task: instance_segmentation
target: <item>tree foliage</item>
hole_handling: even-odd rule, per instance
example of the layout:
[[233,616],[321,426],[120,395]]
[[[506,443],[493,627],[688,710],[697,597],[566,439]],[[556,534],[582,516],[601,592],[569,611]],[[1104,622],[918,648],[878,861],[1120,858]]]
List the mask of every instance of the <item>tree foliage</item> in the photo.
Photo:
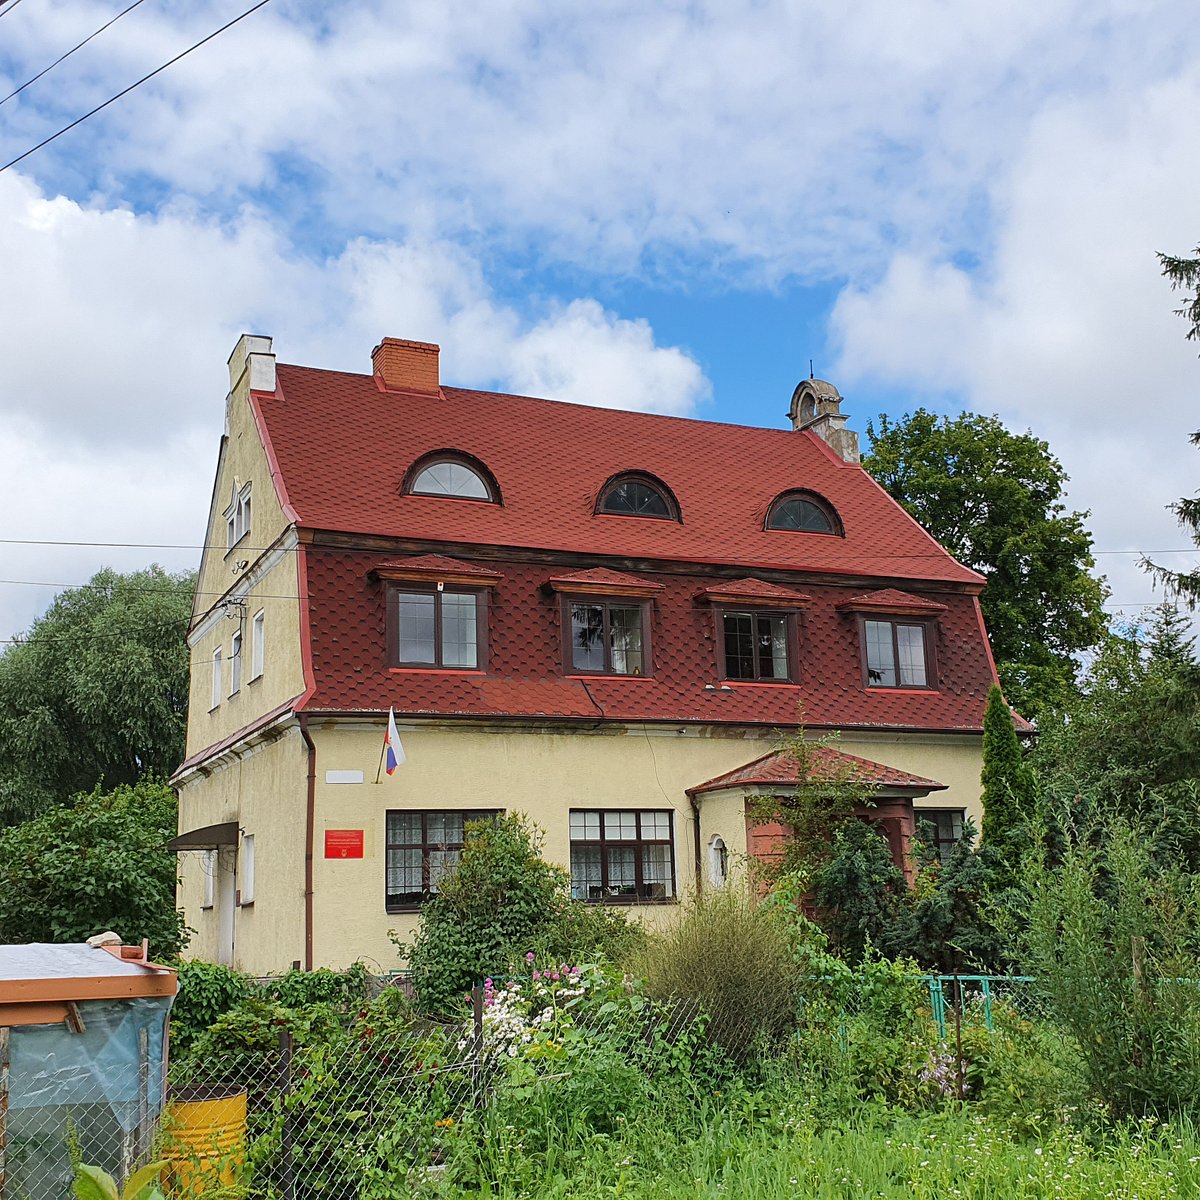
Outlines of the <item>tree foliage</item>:
[[981,602],[1004,690],[1019,712],[1034,717],[1072,693],[1078,652],[1096,644],[1106,628],[1102,604],[1107,589],[1093,574],[1092,540],[1083,523],[1087,513],[1066,511],[1063,496],[1067,477],[1046,443],[1029,433],[1013,434],[997,418],[965,413],[951,420],[919,409],[895,421],[884,415],[867,427],[872,447],[862,462],[879,484],[960,561],[988,578]]
[[175,907],[177,860],[164,846],[177,830],[177,802],[173,791],[163,783],[148,779],[131,786],[123,785],[107,793],[97,790],[78,797],[72,806],[56,806],[17,827],[0,833],[0,940],[7,942],[77,942],[111,929],[131,944],[147,937],[155,957],[173,958],[187,941],[182,913]]
[[1133,627],[1109,635],[1083,678],[1081,695],[1063,712],[1044,722],[1031,757],[1044,793],[1079,820],[1101,811],[1122,810],[1152,827],[1160,854],[1200,873],[1200,669],[1184,616],[1168,604],[1157,609],[1148,628]]
[[186,717],[189,655],[185,634],[190,617],[193,576],[186,574],[171,575],[156,565],[127,575],[103,569],[85,586],[63,591],[24,637],[0,655],[0,822],[14,823],[99,785],[133,784],[146,773],[170,774],[182,758]]
[[[1173,288],[1195,291],[1176,312],[1185,318],[1189,325],[1186,337],[1190,339],[1200,339],[1200,245],[1191,257],[1174,257],[1162,254],[1158,256],[1165,275],[1170,279]],[[1200,603],[1200,567],[1189,571],[1174,571],[1146,560],[1143,565],[1172,594],[1179,597],[1192,609]],[[1184,497],[1169,506],[1176,516],[1181,527],[1187,531],[1194,543],[1200,548],[1200,493],[1192,497]],[[1200,446],[1200,430],[1189,438],[1194,445]]]
[[1023,759],[1011,712],[999,687],[993,685],[989,693],[983,724],[981,798],[984,810],[983,835],[985,842],[1010,871],[1016,871],[1028,842],[1028,826],[1034,816],[1035,802],[1033,778]]
[[422,909],[420,927],[411,946],[400,944],[401,951],[407,955],[421,1008],[430,1013],[448,1012],[479,979],[511,969],[525,952],[539,952],[556,960],[581,954],[595,958],[627,952],[639,939],[640,931],[621,916],[571,898],[569,872],[544,860],[540,854],[541,834],[517,813],[467,824],[464,848],[458,866],[440,879],[438,892]]

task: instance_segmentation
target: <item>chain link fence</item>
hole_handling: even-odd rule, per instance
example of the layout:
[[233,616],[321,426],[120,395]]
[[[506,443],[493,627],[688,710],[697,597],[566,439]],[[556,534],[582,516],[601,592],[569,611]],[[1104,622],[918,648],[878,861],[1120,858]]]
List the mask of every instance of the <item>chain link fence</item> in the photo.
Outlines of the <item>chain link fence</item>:
[[[264,1200],[356,1200],[369,1180],[374,1194],[406,1195],[439,1176],[449,1143],[461,1127],[516,1090],[568,1086],[581,1065],[604,1060],[651,1078],[715,1054],[743,1069],[770,1061],[802,1068],[808,1055],[852,1053],[854,1020],[894,1023],[870,980],[833,992],[815,980],[800,1008],[800,1032],[755,1028],[737,1009],[715,1012],[695,1000],[651,1000],[623,981],[591,979],[566,967],[560,976],[483,983],[472,992],[470,1016],[443,1021],[420,1015],[394,985],[394,1004],[372,1003],[342,1026],[315,1032],[281,1025],[265,1040],[260,1033],[219,1054],[178,1054],[168,1069],[168,1104],[155,1119],[122,1123],[81,1096],[73,1104],[42,1110],[9,1097],[7,1140],[0,1138],[0,1200],[65,1200],[72,1195],[72,1159],[99,1165],[121,1181],[143,1162],[165,1159],[164,1187],[171,1200],[241,1196]],[[930,1047],[926,1067],[944,1095],[968,1096],[967,1068],[981,1038],[1019,1036],[1044,1018],[1036,990],[1029,979],[963,975],[914,978],[900,1003],[908,1007],[906,1029]]]

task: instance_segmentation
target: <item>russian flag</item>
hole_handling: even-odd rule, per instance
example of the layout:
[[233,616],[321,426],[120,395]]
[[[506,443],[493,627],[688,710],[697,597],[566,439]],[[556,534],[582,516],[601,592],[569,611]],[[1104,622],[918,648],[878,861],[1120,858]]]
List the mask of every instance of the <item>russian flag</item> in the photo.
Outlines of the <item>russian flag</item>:
[[388,775],[393,774],[397,767],[406,761],[405,755],[395,723],[394,708],[390,706],[387,730],[385,734],[385,768]]

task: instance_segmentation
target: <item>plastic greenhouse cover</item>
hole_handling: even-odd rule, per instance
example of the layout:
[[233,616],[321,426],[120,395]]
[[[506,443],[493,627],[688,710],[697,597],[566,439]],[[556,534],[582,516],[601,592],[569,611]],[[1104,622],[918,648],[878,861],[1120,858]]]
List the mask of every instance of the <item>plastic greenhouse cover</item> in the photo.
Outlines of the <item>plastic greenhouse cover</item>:
[[92,978],[100,976],[146,976],[147,968],[135,962],[123,961],[104,949],[81,943],[53,944],[34,943],[0,945],[0,978],[8,980],[54,978]]
[[77,1006],[85,1028],[82,1033],[73,1033],[65,1023],[13,1027],[10,1037],[9,1109],[14,1110],[101,1103],[109,1105],[127,1133],[136,1125],[138,1117],[139,1082],[141,1077],[139,1034],[144,1028],[147,1033],[147,1106],[151,1117],[161,1109],[164,1067],[164,1039],[171,1002],[170,997],[147,997],[130,999],[81,1001]]

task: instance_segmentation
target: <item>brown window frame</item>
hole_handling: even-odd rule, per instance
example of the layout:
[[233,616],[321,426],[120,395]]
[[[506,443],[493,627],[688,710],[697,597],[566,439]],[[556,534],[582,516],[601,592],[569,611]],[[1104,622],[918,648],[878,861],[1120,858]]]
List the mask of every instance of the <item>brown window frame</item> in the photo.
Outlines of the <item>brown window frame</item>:
[[[568,826],[569,857],[575,846],[599,848],[600,853],[601,881],[599,896],[575,897],[587,903],[619,905],[648,904],[672,904],[678,901],[677,867],[675,849],[675,809],[593,808],[571,808],[568,817],[577,813],[597,813],[600,818],[600,838],[574,838]],[[648,895],[644,872],[643,847],[664,845],[669,848],[670,866],[670,895],[658,896]],[[608,895],[610,873],[608,851],[613,848],[634,848],[635,893],[631,895]],[[609,815],[629,815],[635,815],[637,835],[635,839],[606,837],[605,817]],[[665,814],[668,818],[670,833],[667,839],[642,837],[642,812]],[[572,876],[572,895],[575,894],[574,870],[570,868]]]
[[[461,671],[486,673],[488,644],[488,589],[466,586],[441,586],[419,582],[397,581],[389,586],[386,593],[387,615],[387,651],[388,667],[395,668],[440,671]],[[476,633],[477,661],[474,667],[447,665],[441,662],[442,652],[442,599],[446,594],[473,596],[476,603]],[[400,630],[399,597],[403,595],[426,595],[435,596],[434,647],[437,660],[433,663],[418,661],[406,661],[400,659]]]
[[[415,912],[437,892],[430,890],[430,869],[429,856],[432,851],[461,851],[465,843],[465,826],[468,822],[493,819],[502,814],[502,809],[468,809],[450,808],[413,810],[405,809],[390,809],[385,811],[384,836],[384,906],[387,913]],[[418,901],[394,902],[389,899],[388,880],[390,852],[394,850],[409,850],[420,849],[422,856],[422,898]],[[428,830],[428,820],[431,815],[441,815],[456,814],[462,816],[464,828],[464,842],[430,842]],[[393,812],[421,816],[422,839],[421,843],[391,842],[388,833],[388,819]]]
[[[914,817],[918,835],[922,821],[933,826],[935,836],[931,844],[938,854],[943,863],[948,859],[954,848],[962,839],[964,828],[969,820],[967,810],[961,807],[919,808],[914,807]],[[942,837],[935,818],[943,816],[958,817],[960,831],[957,837]]]
[[[668,521],[682,523],[681,510],[677,499],[671,489],[661,480],[646,471],[622,471],[609,478],[599,490],[594,508],[594,515],[613,517]],[[637,483],[658,494],[667,509],[666,515],[640,512],[611,511],[605,508],[608,498],[615,489],[625,483]]]
[[[795,609],[774,608],[751,604],[745,606],[724,603],[713,606],[718,678],[737,683],[760,684],[785,684],[799,682],[799,626],[798,613]],[[752,678],[730,675],[727,670],[724,623],[726,615],[748,613],[756,619],[764,617],[784,617],[786,625],[787,675],[779,678],[767,678],[756,675]],[[757,656],[754,664],[757,671]]]
[[[858,619],[860,656],[863,684],[865,688],[889,692],[909,690],[922,691],[938,691],[937,660],[934,643],[935,619],[891,613],[861,612]],[[866,625],[869,622],[891,625],[892,642],[896,674],[896,684],[887,684],[871,680],[867,656],[867,644]],[[899,650],[896,630],[900,625],[921,628],[927,681],[923,684],[905,683],[900,681]]]
[[[447,449],[429,452],[414,461],[405,474],[401,487],[401,494],[439,500],[462,501],[473,503],[502,505],[503,501],[499,485],[491,471],[482,461],[467,453]],[[457,464],[467,468],[480,479],[488,493],[487,497],[452,495],[436,492],[414,490],[415,481],[428,468],[444,462]]]
[[[804,489],[790,489],[779,494],[770,502],[763,520],[763,527],[765,531],[777,533],[845,537],[844,527],[836,510],[824,497]],[[799,500],[807,502],[823,514],[831,525],[829,530],[793,529],[772,525],[773,517],[779,507],[792,500]]]
[[[653,672],[651,621],[651,601],[642,597],[630,597],[617,594],[602,594],[562,593],[560,613],[563,650],[563,674],[633,679],[651,677]],[[641,617],[643,669],[640,673],[618,672],[611,669],[611,651],[608,634],[610,626],[608,611],[611,606],[640,609]],[[604,609],[604,634],[603,643],[605,667],[601,670],[576,667],[574,659],[572,609],[574,605],[600,606]]]

